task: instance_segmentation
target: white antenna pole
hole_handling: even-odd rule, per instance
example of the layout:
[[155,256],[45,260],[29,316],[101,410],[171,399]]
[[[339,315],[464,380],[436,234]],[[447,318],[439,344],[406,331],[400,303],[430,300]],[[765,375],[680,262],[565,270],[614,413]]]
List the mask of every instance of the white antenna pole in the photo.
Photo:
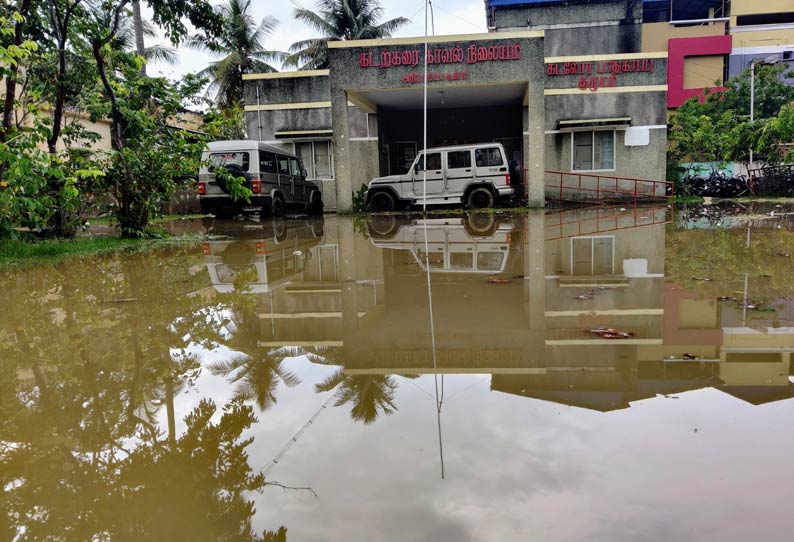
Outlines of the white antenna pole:
[[439,399],[438,369],[436,351],[433,306],[430,269],[426,209],[427,201],[427,127],[428,105],[427,101],[428,83],[428,66],[427,62],[428,44],[428,8],[431,2],[425,0],[424,66],[423,97],[423,203],[425,258],[425,265],[428,295],[429,318],[431,337],[431,350],[433,363],[438,437],[439,453],[442,480],[445,479],[445,473],[443,451],[443,444],[441,428],[441,411],[443,399]]
[[262,121],[261,117],[260,96],[260,89],[257,83],[256,90],[257,107],[258,129],[258,141],[262,141]]
[[428,105],[427,100],[428,94],[428,66],[427,62],[428,46],[428,0],[425,0],[425,7],[424,44],[424,67],[423,90],[423,180],[423,214],[426,213],[427,193],[426,187],[427,183],[427,122],[428,114],[427,109]]

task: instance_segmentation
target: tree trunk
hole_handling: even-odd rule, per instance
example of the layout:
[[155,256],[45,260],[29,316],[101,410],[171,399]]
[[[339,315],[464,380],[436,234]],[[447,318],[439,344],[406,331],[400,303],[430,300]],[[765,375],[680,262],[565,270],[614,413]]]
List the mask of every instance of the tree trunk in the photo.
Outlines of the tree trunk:
[[[133,0],[132,5],[136,52],[137,55],[143,58],[145,57],[145,48],[143,30],[143,25],[141,13],[141,9],[139,0]],[[141,73],[146,76],[146,66],[144,63],[141,68]]]
[[62,128],[63,122],[64,107],[66,98],[65,77],[66,73],[66,38],[60,38],[58,45],[58,63],[55,102],[53,106],[52,129],[51,133],[47,140],[48,150],[50,154],[56,154],[57,150],[57,143],[59,139]]
[[[14,115],[17,80],[19,69],[18,63],[9,67],[10,72],[6,78],[6,92],[3,109],[2,130],[0,130],[0,141],[5,141],[6,135],[10,130],[14,124]],[[23,43],[23,33],[25,21],[16,22],[14,32],[14,45],[18,47]],[[31,0],[21,0],[18,11],[21,16],[26,17],[30,8]]]
[[168,433],[168,440],[172,451],[175,450],[176,444],[175,410],[174,399],[174,385],[170,365],[171,361],[169,357],[168,361],[169,365],[169,372],[165,379],[166,402],[167,415]]

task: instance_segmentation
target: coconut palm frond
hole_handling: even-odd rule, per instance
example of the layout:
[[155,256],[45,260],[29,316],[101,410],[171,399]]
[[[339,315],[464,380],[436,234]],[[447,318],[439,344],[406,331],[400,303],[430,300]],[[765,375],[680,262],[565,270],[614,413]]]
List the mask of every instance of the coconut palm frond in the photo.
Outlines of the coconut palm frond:
[[170,47],[158,44],[147,47],[144,52],[144,56],[148,62],[149,61],[159,62],[170,65],[175,65],[178,61],[178,57],[175,49]]
[[319,69],[328,67],[327,41],[381,38],[389,37],[410,21],[402,16],[381,23],[384,12],[379,0],[319,0],[314,11],[299,7],[294,10],[294,17],[322,35],[317,38],[293,43],[289,49],[291,54],[284,60],[284,65],[298,67],[302,69]]

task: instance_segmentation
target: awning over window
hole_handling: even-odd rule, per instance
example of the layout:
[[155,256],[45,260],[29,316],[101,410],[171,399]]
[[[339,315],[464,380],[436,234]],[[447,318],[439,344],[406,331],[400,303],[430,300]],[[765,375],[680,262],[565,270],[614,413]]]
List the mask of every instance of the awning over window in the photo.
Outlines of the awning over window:
[[608,127],[616,128],[629,126],[631,122],[631,117],[611,117],[613,118],[580,119],[562,120],[558,121],[557,129],[563,131],[572,131],[584,129],[588,129]]
[[291,139],[302,138],[325,137],[331,137],[334,131],[329,129],[327,130],[313,130],[291,131],[287,131],[275,132],[274,136],[278,139]]

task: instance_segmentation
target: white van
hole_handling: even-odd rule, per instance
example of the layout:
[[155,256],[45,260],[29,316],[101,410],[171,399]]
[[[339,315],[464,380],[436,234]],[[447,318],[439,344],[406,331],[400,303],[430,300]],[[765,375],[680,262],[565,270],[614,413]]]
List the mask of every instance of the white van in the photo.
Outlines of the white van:
[[[323,205],[320,186],[306,179],[306,172],[299,158],[295,155],[258,141],[249,140],[212,141],[202,155],[202,161],[198,181],[198,196],[202,211],[225,219],[247,211],[257,211],[267,215],[282,216],[287,208],[306,211],[311,214],[322,213]],[[246,186],[253,192],[249,202],[242,200],[233,200],[222,179],[218,179],[211,169],[216,167],[224,168],[235,177],[244,177]]]
[[[499,199],[513,196],[516,192],[510,177],[516,178],[516,171],[511,172],[503,146],[498,143],[478,144],[434,148],[418,153],[408,173],[376,178],[369,183],[366,197],[367,209],[373,212],[392,211],[412,205],[462,205],[471,209],[492,208]],[[425,152],[427,165],[426,180],[427,194],[424,193],[424,176]]]

